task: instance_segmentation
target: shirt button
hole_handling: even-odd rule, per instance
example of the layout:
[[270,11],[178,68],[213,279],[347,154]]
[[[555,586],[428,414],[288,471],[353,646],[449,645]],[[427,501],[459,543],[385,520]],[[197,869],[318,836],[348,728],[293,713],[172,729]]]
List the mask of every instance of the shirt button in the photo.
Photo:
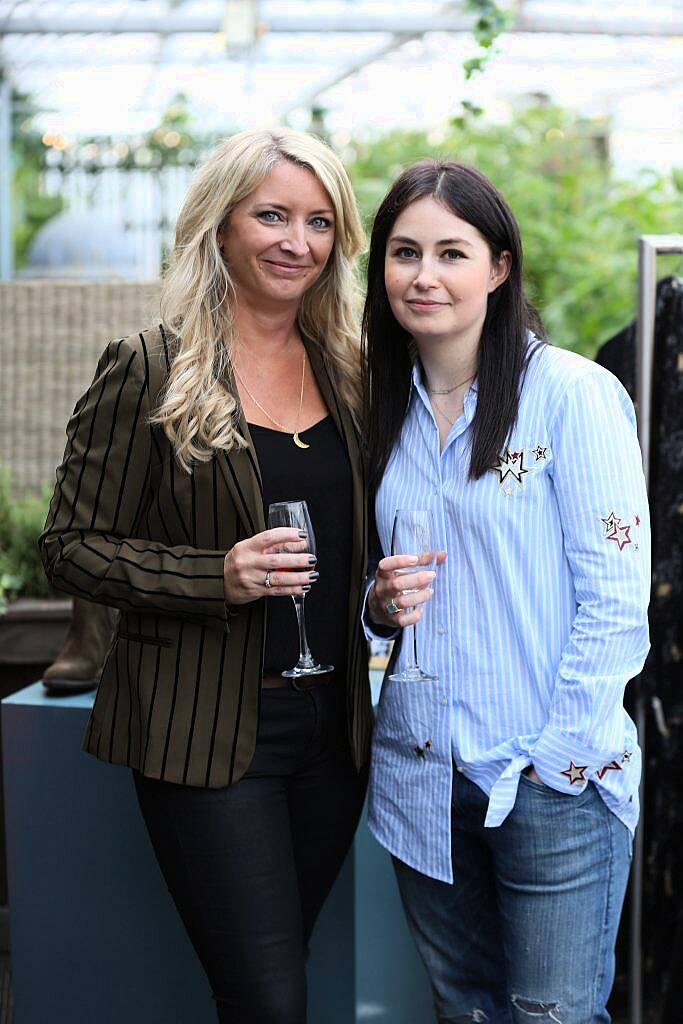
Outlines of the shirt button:
[[463,773],[464,769],[460,766],[457,766],[457,770],[459,773]]
[[441,704],[443,705],[447,705],[448,702],[446,697],[444,696],[442,696],[441,700]]
[[444,627],[441,626],[437,628],[437,631],[438,635],[442,636],[445,634],[445,630]]

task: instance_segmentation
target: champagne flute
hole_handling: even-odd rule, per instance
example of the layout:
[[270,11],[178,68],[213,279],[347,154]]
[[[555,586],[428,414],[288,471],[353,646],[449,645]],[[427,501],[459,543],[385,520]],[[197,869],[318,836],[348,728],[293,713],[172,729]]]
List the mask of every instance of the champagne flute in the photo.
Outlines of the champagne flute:
[[[290,527],[306,533],[306,538],[292,544],[284,545],[278,549],[280,552],[316,554],[316,541],[306,501],[284,501],[270,504],[268,516],[269,528]],[[333,671],[333,666],[319,664],[313,656],[309,647],[306,632],[304,603],[306,594],[301,595],[292,595],[298,621],[300,654],[297,664],[291,668],[281,672],[282,676],[289,678],[325,674]]]
[[[431,568],[435,565],[436,559],[432,511],[424,510],[396,509],[392,533],[391,555],[405,554],[418,555],[420,565],[395,570],[398,575],[405,575]],[[412,627],[412,642],[407,666],[401,671],[389,675],[390,680],[403,682],[432,681],[438,677],[423,672],[418,663],[416,622]],[[402,593],[416,593],[415,588]]]

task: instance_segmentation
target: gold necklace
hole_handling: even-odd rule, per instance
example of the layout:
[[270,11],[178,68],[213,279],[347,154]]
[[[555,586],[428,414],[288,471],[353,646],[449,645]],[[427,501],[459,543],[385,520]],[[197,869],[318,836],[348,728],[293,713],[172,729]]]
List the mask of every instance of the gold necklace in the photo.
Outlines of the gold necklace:
[[427,388],[429,395],[446,395],[450,394],[458,388],[473,379],[474,373],[467,378],[451,387],[446,389],[437,389]]
[[452,427],[455,421],[445,414],[442,408],[436,402],[432,395],[431,403],[436,410],[451,427]]
[[[304,390],[306,355],[305,348],[303,354],[299,410],[297,420],[296,428],[292,435],[293,443],[302,449],[306,449],[311,446],[300,439],[298,430],[301,418]],[[267,418],[281,430],[286,433],[290,433],[290,430],[276,419],[265,409],[248,388],[242,376],[237,369],[236,365],[233,362],[233,369],[244,389],[252,401]]]

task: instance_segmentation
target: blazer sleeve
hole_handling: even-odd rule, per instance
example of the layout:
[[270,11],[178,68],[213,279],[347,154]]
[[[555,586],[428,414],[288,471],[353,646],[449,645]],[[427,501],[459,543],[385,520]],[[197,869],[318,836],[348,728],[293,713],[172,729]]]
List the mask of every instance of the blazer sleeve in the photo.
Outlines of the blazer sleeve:
[[161,544],[136,534],[152,496],[149,490],[152,439],[148,418],[150,411],[149,374],[145,356],[124,339],[110,344],[99,361],[92,384],[78,402],[67,427],[67,443],[43,533],[37,541],[46,574],[54,586],[73,595],[128,611],[163,614],[221,629],[227,627],[228,617],[223,588],[224,552]]

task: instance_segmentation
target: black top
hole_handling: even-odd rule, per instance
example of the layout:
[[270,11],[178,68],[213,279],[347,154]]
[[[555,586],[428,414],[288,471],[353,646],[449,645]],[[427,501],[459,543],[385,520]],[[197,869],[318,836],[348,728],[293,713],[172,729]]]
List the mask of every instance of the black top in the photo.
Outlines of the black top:
[[[299,436],[311,447],[303,451],[294,444],[291,434],[253,424],[248,424],[257,455],[262,478],[265,520],[268,525],[268,505],[275,502],[303,500],[307,501],[317,545],[318,565],[310,567],[321,573],[305,600],[307,635],[312,654],[319,663],[332,665],[342,675],[346,669],[352,536],[352,475],[347,451],[330,414]],[[268,600],[264,665],[264,673],[277,673],[296,664],[299,653],[297,619],[293,601],[289,598],[275,597]]]

